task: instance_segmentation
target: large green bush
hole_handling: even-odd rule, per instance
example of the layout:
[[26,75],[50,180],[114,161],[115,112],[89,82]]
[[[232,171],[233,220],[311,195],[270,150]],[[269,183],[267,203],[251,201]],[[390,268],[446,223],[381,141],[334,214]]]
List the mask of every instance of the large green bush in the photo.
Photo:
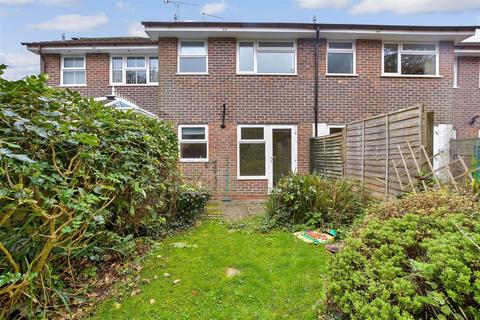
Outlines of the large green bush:
[[[160,232],[170,217],[182,218],[182,213],[176,213],[175,208],[186,192],[178,192],[179,184],[177,165],[178,149],[177,138],[170,124],[130,112],[121,112],[83,98],[73,91],[53,89],[47,86],[45,77],[40,76],[12,82],[0,79],[0,194],[0,316],[33,317],[44,317],[60,305],[67,306],[73,295],[74,275],[81,262],[103,260],[105,256],[126,255],[133,249],[132,236]],[[71,276],[61,278],[59,273]]]
[[292,174],[281,179],[273,189],[269,195],[266,205],[266,211],[268,219],[273,224],[294,228],[301,226],[316,227],[329,225],[336,228],[350,224],[354,219],[362,213],[364,200],[355,190],[355,183],[345,180],[323,179],[320,175],[310,174],[305,175],[299,174]]
[[188,185],[181,185],[176,190],[176,194],[174,197],[176,200],[175,207],[172,211],[172,215],[167,218],[167,226],[172,229],[179,230],[190,227],[199,217],[205,210],[207,202],[211,195],[209,191],[203,188],[195,187]]
[[336,318],[370,319],[480,319],[480,213],[478,205],[473,198],[457,195],[444,190],[413,195],[397,201],[373,208],[362,226],[347,239],[345,247],[332,261],[329,274],[326,313]]

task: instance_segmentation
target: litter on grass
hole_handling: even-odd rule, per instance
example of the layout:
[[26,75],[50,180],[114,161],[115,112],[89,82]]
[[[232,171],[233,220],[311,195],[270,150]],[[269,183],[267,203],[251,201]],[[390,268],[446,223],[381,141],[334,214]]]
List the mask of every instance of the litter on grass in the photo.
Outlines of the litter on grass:
[[175,248],[196,248],[199,247],[195,244],[189,244],[185,242],[174,242],[176,243],[172,243],[171,246]]
[[230,268],[227,268],[225,272],[227,277],[230,278],[231,278],[239,274],[240,272],[241,271],[233,267],[228,267]]
[[336,236],[336,232],[335,230],[331,230],[330,229],[328,233],[322,233],[317,231],[311,230],[307,230],[305,231],[301,231],[293,233],[297,238],[307,243],[320,244],[326,244],[334,242],[335,236]]

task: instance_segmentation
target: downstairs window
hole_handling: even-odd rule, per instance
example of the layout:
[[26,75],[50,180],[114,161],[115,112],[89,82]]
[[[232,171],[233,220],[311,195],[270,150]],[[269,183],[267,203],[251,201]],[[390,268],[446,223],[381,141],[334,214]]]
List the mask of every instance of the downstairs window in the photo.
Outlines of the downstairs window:
[[242,126],[239,130],[238,148],[239,170],[239,177],[244,178],[265,178],[266,174],[266,142],[264,132],[265,131],[264,127],[254,126]]
[[181,162],[208,162],[208,125],[179,125],[179,136],[180,158]]

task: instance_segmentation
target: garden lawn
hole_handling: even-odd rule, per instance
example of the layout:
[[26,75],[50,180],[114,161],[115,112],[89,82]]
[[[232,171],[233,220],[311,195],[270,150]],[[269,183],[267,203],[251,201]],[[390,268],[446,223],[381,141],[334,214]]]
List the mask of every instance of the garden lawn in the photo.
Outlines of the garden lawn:
[[[142,279],[149,279],[150,283],[139,286],[140,292],[132,297],[130,292],[125,292],[122,299],[104,301],[99,307],[95,317],[99,319],[316,319],[316,304],[324,296],[323,285],[327,262],[329,257],[323,248],[307,244],[298,240],[291,234],[285,231],[276,231],[265,234],[257,233],[249,222],[244,225],[238,223],[229,226],[227,222],[207,221],[191,231],[167,239],[146,258],[141,276]],[[237,269],[241,272],[230,278],[226,276],[226,270],[229,266]]]

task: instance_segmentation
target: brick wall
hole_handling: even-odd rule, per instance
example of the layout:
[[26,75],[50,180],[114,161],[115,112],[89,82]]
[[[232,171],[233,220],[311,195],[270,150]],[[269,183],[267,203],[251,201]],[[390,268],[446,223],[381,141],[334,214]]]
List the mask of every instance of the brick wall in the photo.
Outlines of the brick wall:
[[[89,97],[102,97],[112,93],[112,88],[109,84],[109,64],[110,58],[109,54],[103,53],[96,53],[92,54],[86,54],[86,86],[77,86],[68,88],[78,91],[83,95]],[[125,86],[115,85],[115,89],[118,94],[137,104],[139,106],[145,109],[150,110],[154,109],[158,102],[158,85]],[[60,55],[56,54],[44,54],[44,70],[49,76],[48,83],[52,86],[60,86],[60,79],[61,66]]]
[[479,81],[480,61],[480,57],[458,57],[458,88],[454,88],[454,100],[453,123],[456,130],[457,138],[463,138],[478,137],[480,126],[480,118],[477,119],[474,125],[470,125],[469,123],[473,117],[480,114],[480,85]]
[[[203,183],[220,194],[225,188],[226,163],[228,155],[229,189],[231,196],[256,196],[265,194],[267,187],[266,180],[256,181],[236,180],[237,124],[296,124],[298,132],[298,172],[308,172],[308,140],[312,133],[314,84],[314,42],[310,39],[298,39],[297,44],[297,76],[236,75],[236,40],[229,38],[209,38],[208,51],[209,75],[177,75],[177,40],[173,38],[160,39],[159,63],[160,68],[158,113],[161,117],[171,120],[177,124],[209,124],[210,140],[209,151],[210,163],[181,163],[185,176]],[[454,54],[452,42],[441,42],[440,47],[440,73],[442,77],[432,78],[381,77],[382,41],[364,40],[357,41],[356,65],[358,76],[326,76],[326,40],[320,43],[319,122],[342,123],[373,115],[420,104],[435,112],[436,123],[452,123],[453,81],[453,64]],[[223,102],[227,104],[226,129],[219,129]]]
[[[296,124],[298,133],[298,172],[308,172],[308,138],[312,135],[314,84],[314,43],[312,39],[298,39],[297,44],[297,76],[236,75],[236,38],[210,38],[208,46],[209,75],[177,75],[177,38],[165,38],[159,40],[159,86],[116,86],[117,91],[146,109],[176,124],[209,124],[209,163],[184,163],[180,165],[185,176],[193,181],[198,181],[214,190],[220,196],[226,188],[227,158],[230,196],[241,197],[255,197],[264,195],[267,188],[267,180],[238,181],[236,177],[237,171],[237,124]],[[326,76],[326,40],[320,42],[319,87],[319,123],[342,123],[401,108],[422,104],[428,109],[434,111],[436,124],[454,122],[459,136],[478,135],[478,121],[474,128],[468,125],[471,115],[479,110],[479,78],[480,58],[463,57],[459,59],[459,88],[453,89],[454,42],[440,42],[440,78],[381,77],[382,42],[374,40],[356,40],[356,67],[358,76]],[[87,87],[73,87],[86,96],[98,97],[110,94],[109,77],[109,54],[87,54]],[[45,55],[45,70],[50,76],[49,83],[57,87],[60,82],[60,55]],[[227,104],[226,129],[220,129],[223,102]]]
[[[161,39],[160,44],[160,92],[158,113],[179,123],[201,123],[220,120],[221,114],[221,103],[227,103],[229,120],[239,123],[298,122],[313,122],[313,41],[305,39],[298,40],[298,76],[286,76],[236,75],[236,39],[209,39],[209,75],[176,75],[177,50],[176,39]],[[322,41],[320,48],[320,75],[319,86],[320,120],[324,122],[346,122],[353,118],[363,117],[400,108],[413,106],[421,103],[435,112],[438,123],[451,121],[450,107],[453,99],[453,43],[445,42],[440,45],[440,78],[381,77],[381,66],[382,46],[380,41],[360,40],[357,43],[357,77],[325,76],[326,41]]]

